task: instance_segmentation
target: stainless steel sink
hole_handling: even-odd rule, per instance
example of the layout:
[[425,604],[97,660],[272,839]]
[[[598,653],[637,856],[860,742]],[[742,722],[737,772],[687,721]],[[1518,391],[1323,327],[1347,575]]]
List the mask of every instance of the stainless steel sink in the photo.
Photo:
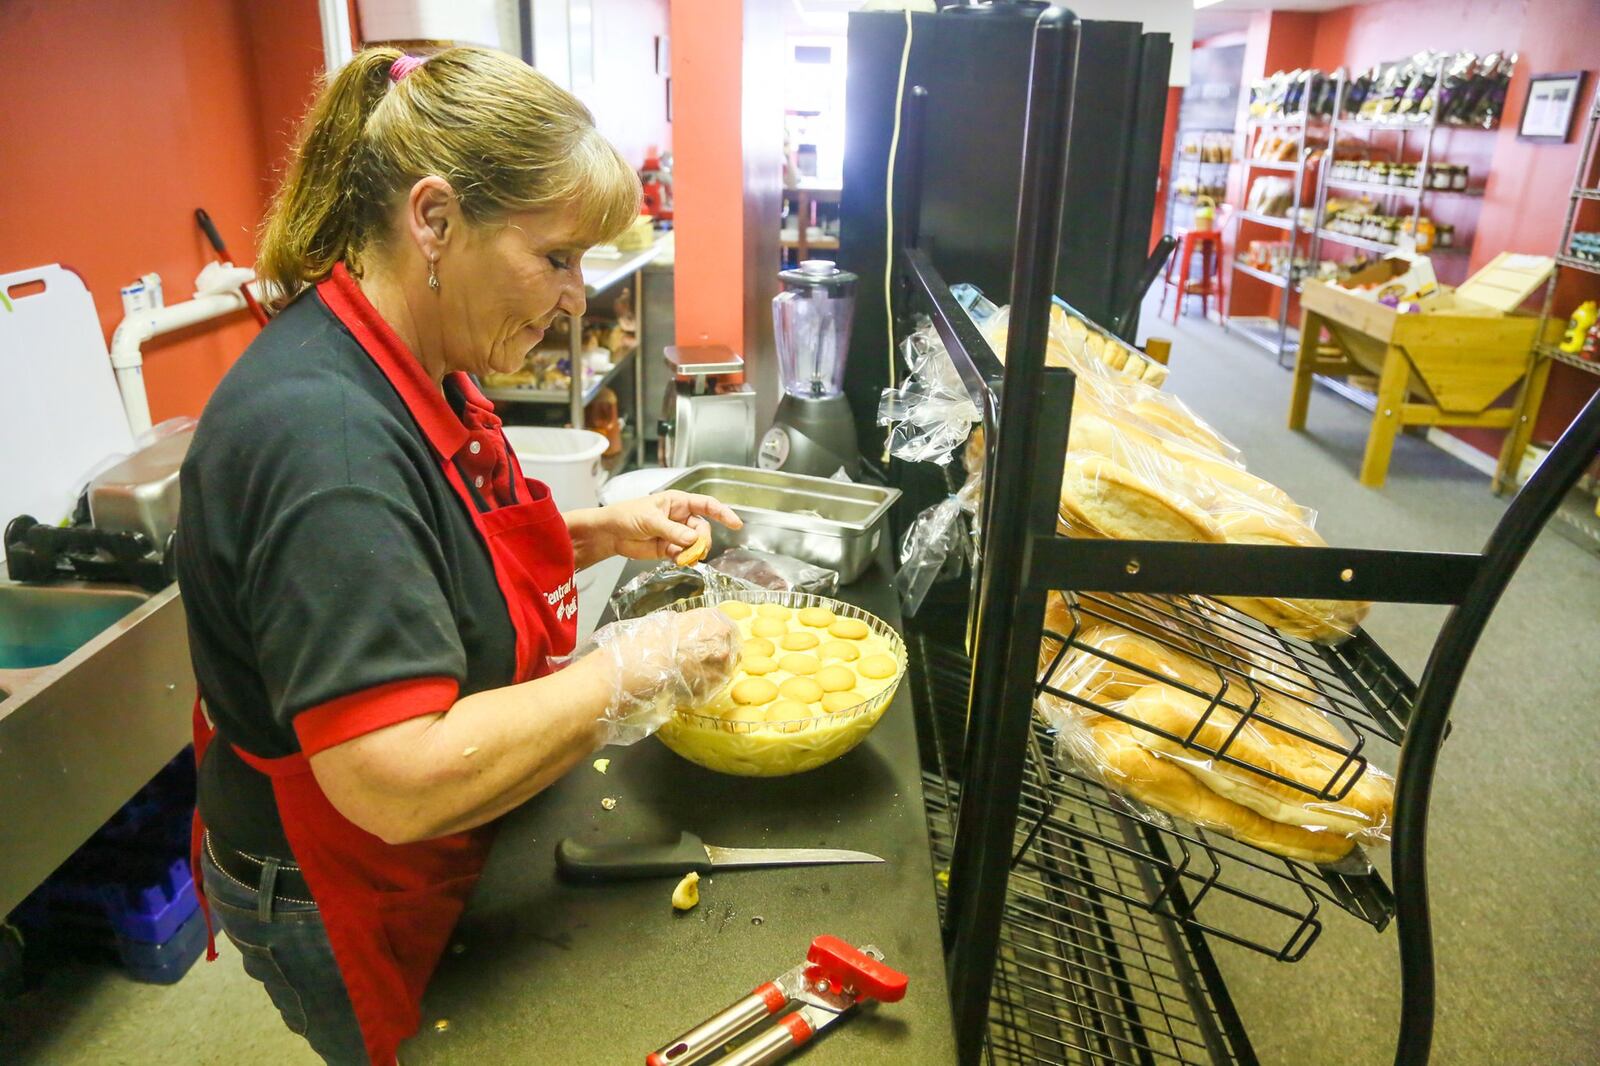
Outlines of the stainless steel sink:
[[0,699],[32,682],[42,670],[61,661],[150,598],[146,593],[123,589],[88,586],[46,586],[0,583]]
[[193,689],[181,597],[175,585],[153,595],[130,588],[82,584],[39,586],[0,581],[0,857],[0,915],[4,915],[100,826],[186,744]]

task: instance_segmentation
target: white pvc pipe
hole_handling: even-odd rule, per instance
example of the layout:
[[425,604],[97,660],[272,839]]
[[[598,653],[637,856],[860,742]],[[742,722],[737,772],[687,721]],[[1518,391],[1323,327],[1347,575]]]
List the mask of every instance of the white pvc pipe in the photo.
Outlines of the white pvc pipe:
[[[236,291],[196,296],[190,300],[162,307],[143,310],[126,316],[114,332],[110,348],[110,358],[132,434],[137,437],[151,427],[151,419],[142,370],[142,345],[150,339],[244,309],[246,305],[241,293]],[[252,291],[259,299],[262,295],[260,282],[250,282]]]

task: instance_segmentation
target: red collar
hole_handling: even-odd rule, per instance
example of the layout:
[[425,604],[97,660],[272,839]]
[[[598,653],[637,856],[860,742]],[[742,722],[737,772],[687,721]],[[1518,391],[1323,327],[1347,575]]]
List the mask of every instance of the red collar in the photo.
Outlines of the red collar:
[[[469,432],[420,363],[366,297],[342,261],[335,264],[331,276],[316,286],[317,294],[382,371],[441,459],[452,459],[468,442]],[[452,375],[469,406],[491,414],[494,408],[463,372]]]

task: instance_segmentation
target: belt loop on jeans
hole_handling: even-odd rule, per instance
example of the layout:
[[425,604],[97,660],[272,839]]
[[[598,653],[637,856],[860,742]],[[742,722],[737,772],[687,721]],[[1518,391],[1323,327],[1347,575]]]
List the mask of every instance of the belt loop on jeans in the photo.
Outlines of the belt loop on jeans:
[[260,922],[267,923],[272,921],[275,887],[280,865],[278,858],[267,857],[263,864],[259,885],[257,904],[257,917]]

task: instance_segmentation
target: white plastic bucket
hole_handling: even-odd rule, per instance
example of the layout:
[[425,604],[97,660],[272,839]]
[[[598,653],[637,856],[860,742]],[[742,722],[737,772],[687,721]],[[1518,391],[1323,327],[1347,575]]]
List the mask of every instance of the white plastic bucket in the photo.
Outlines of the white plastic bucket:
[[597,506],[602,467],[602,456],[608,445],[607,438],[593,431],[546,427],[510,426],[503,430],[526,475],[548,484],[558,510],[563,511]]
[[682,467],[651,467],[626,472],[608,479],[602,487],[599,494],[601,505],[608,505],[649,495],[661,490],[664,486],[684,472]]

